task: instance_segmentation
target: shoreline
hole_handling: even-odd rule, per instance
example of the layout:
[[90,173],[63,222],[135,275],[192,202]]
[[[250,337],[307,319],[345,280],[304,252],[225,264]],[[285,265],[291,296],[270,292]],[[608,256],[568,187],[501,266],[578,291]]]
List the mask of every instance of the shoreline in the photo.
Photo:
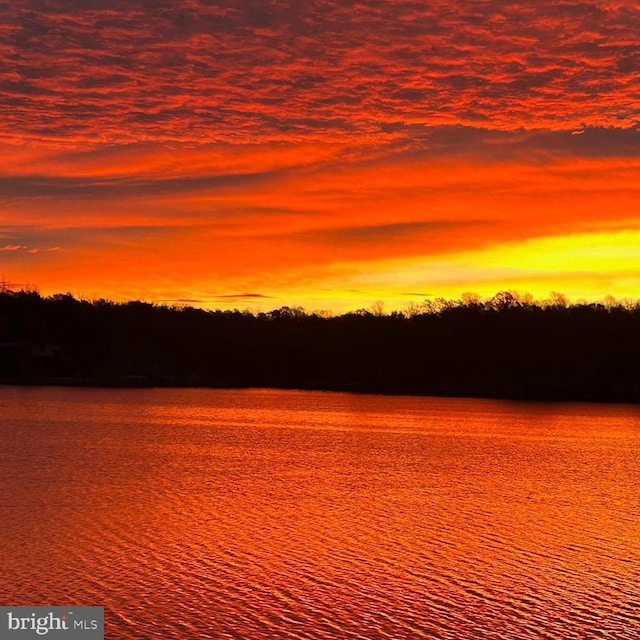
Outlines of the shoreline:
[[169,382],[149,379],[144,376],[125,376],[124,379],[67,379],[53,378],[21,379],[17,380],[0,378],[0,387],[47,387],[101,389],[110,390],[145,389],[199,389],[222,390],[248,390],[252,389],[290,391],[339,393],[396,397],[426,397],[459,399],[496,400],[512,402],[562,404],[564,403],[619,404],[640,405],[640,394],[619,392],[610,394],[566,394],[554,393],[533,395],[500,393],[473,394],[451,390],[447,393],[432,391],[403,390],[354,384],[350,385],[293,385],[236,384],[226,383],[213,384],[195,380],[175,381]]

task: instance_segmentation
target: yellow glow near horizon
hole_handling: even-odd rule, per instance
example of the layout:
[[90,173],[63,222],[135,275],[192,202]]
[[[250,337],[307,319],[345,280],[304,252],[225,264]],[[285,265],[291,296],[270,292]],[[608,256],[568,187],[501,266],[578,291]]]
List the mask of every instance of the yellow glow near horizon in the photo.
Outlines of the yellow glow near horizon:
[[377,300],[384,300],[387,310],[402,309],[410,302],[439,297],[457,299],[465,292],[473,291],[487,298],[502,290],[514,290],[531,293],[536,299],[546,299],[551,291],[561,292],[571,300],[586,299],[590,300],[601,299],[609,295],[619,298],[640,298],[640,229],[535,238],[521,242],[495,245],[481,251],[462,252],[434,258],[397,260],[355,265],[338,265],[335,270],[342,275],[332,281],[323,281],[324,293],[311,295],[291,290],[289,296],[293,303],[312,309],[327,302],[334,311],[345,311],[369,306]]
[[[264,287],[264,273],[226,282],[227,291],[241,294],[259,291],[264,295],[226,295],[213,288],[211,281],[205,279],[186,282],[178,288],[173,280],[158,277],[153,283],[132,283],[127,290],[116,289],[117,281],[104,281],[101,290],[89,286],[70,291],[77,296],[91,299],[105,297],[117,300],[142,299],[150,302],[188,304],[210,308],[234,308],[265,312],[281,306],[301,306],[309,311],[324,310],[341,313],[369,307],[380,299],[388,311],[406,309],[409,304],[436,298],[459,299],[464,292],[474,292],[483,297],[490,297],[500,290],[511,290],[530,293],[537,299],[546,299],[552,291],[563,293],[571,300],[599,300],[611,295],[617,298],[640,298],[640,229],[531,238],[520,242],[498,243],[479,250],[437,255],[355,262],[338,262],[295,269],[289,274],[272,274],[270,287]],[[40,289],[45,296],[59,292],[45,284]]]

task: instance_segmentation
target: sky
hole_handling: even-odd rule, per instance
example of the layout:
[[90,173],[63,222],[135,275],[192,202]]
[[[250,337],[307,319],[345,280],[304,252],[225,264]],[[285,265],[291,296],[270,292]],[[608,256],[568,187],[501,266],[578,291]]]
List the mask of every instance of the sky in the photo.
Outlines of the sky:
[[132,300],[261,311],[286,305],[340,312],[368,307],[380,300],[390,310],[437,297],[457,298],[467,291],[489,296],[501,290],[526,291],[541,299],[558,290],[572,299],[640,298],[640,4],[635,0],[361,0],[9,0],[0,3],[0,271],[3,280],[35,286],[44,296],[63,291],[88,299]]

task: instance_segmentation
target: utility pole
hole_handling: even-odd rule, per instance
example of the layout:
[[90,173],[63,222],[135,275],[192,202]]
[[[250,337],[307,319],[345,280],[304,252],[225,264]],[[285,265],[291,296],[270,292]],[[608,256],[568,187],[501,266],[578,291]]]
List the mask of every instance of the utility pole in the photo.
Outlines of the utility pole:
[[14,283],[8,282],[3,277],[0,281],[0,293],[14,293],[17,291],[35,291],[35,287],[27,283]]

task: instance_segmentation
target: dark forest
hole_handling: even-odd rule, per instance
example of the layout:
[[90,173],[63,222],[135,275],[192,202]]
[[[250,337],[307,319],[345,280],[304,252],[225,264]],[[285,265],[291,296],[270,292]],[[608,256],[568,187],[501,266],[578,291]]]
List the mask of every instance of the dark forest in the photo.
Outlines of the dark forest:
[[640,303],[599,303],[568,304],[560,297],[554,302],[538,303],[505,291],[484,302],[474,298],[464,301],[426,303],[407,313],[362,310],[335,317],[308,313],[301,309],[285,307],[266,313],[204,310],[190,307],[170,307],[141,302],[83,301],[64,293],[44,298],[34,291],[0,292],[0,382],[11,384],[53,384],[118,386],[270,387],[396,394],[489,397],[535,400],[640,401]]

